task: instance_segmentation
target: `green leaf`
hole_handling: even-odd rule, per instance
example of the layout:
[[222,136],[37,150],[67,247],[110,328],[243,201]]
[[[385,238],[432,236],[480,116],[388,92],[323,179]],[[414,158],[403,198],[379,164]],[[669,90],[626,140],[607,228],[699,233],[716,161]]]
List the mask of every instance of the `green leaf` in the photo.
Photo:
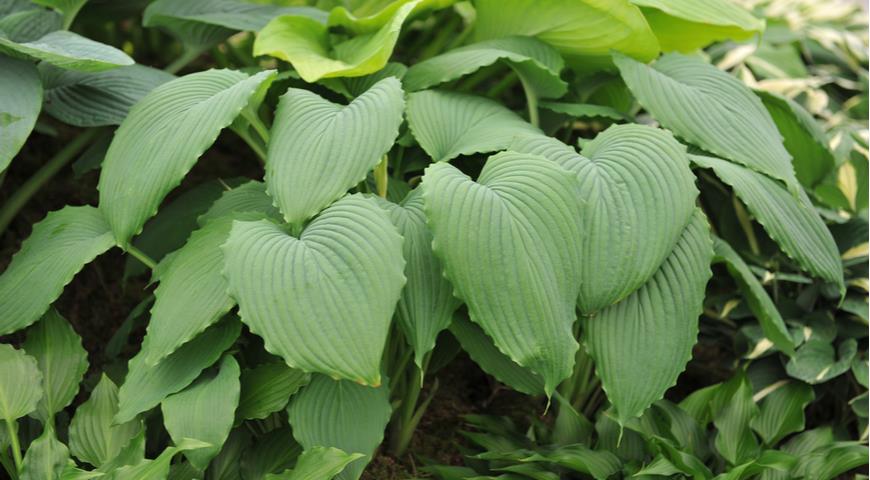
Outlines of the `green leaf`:
[[538,395],[544,393],[544,382],[542,378],[528,369],[519,365],[499,350],[482,329],[470,321],[463,315],[457,315],[450,325],[450,331],[460,343],[462,347],[477,364],[486,372],[505,384],[518,391],[531,395]]
[[750,422],[760,413],[752,397],[752,389],[745,374],[741,371],[734,377],[719,388],[712,400],[711,409],[713,416],[713,422],[717,430],[714,445],[721,456],[731,465],[738,465],[744,463],[758,454],[759,448],[758,442],[750,428]]
[[130,360],[127,376],[119,391],[119,410],[115,417],[115,422],[125,422],[157,405],[168,396],[185,388],[198,377],[201,371],[216,362],[223,352],[234,343],[240,332],[240,325],[235,319],[230,318],[211,327],[164,359],[153,367],[147,365],[141,352]]
[[348,464],[366,455],[359,453],[349,454],[336,448],[316,446],[304,451],[300,456],[293,470],[277,475],[267,475],[266,480],[330,480],[343,471]]
[[389,387],[372,388],[347,381],[336,381],[321,375],[315,375],[308,386],[293,398],[288,408],[288,417],[296,440],[307,450],[317,446],[332,447],[351,453],[361,453],[365,456],[353,461],[337,478],[343,480],[356,480],[359,476],[383,438],[383,433],[392,412],[389,400]]
[[667,128],[679,136],[716,155],[784,182],[795,197],[800,189],[791,164],[791,157],[782,144],[782,139],[773,121],[761,102],[741,81],[696,57],[671,53],[663,56],[650,66],[618,54],[613,57],[624,80],[642,106]]
[[314,219],[297,238],[288,234],[279,226],[266,220],[251,222],[235,222],[229,238],[223,246],[230,294],[238,301],[241,319],[254,333],[262,337],[267,350],[283,358],[289,366],[308,372],[316,372],[375,386],[380,384],[380,362],[392,315],[404,284],[402,249],[402,239],[385,213],[372,201],[360,195],[351,195],[339,200]]
[[448,161],[461,155],[491,152],[505,149],[516,136],[541,135],[540,130],[525,121],[516,114],[495,101],[483,97],[444,91],[428,90],[410,94],[408,98],[407,113],[408,124],[414,136],[429,156],[436,161]]
[[185,439],[176,446],[172,446],[165,448],[159,456],[153,460],[146,460],[135,465],[127,465],[119,468],[112,472],[113,476],[113,480],[163,480],[169,477],[172,458],[180,452],[188,452],[208,447],[208,444],[192,439]]
[[96,467],[102,466],[118,457],[126,446],[142,431],[143,427],[140,421],[134,419],[123,423],[115,424],[113,419],[118,411],[118,389],[112,381],[104,373],[87,400],[77,408],[70,424],[69,433],[69,442],[71,453],[82,462],[86,462]]
[[262,182],[251,180],[229,190],[225,190],[219,198],[215,200],[207,211],[198,217],[197,221],[201,227],[215,219],[229,216],[234,213],[243,213],[254,212],[261,213],[265,216],[277,220],[281,218],[280,212],[274,207],[272,198],[266,194],[266,185]]
[[140,232],[146,220],[154,214],[166,194],[181,181],[199,157],[215,140],[222,129],[230,125],[243,109],[257,106],[275,75],[273,70],[260,72],[252,76],[232,70],[210,70],[185,76],[158,86],[133,107],[117,131],[105,158],[99,184],[100,205],[119,245],[126,246],[132,236]]
[[18,42],[26,42],[35,40],[53,31],[60,30],[63,26],[63,17],[56,12],[39,7],[32,2],[21,0],[12,0],[5,2],[10,7],[0,6],[4,11],[0,13],[0,30],[7,35],[9,39]]
[[581,287],[578,304],[583,313],[593,313],[617,302],[639,288],[655,273],[668,256],[692,217],[697,193],[684,146],[677,142],[668,132],[639,125],[614,125],[601,133],[583,149],[583,155],[577,154],[574,149],[552,138],[543,136],[520,138],[511,145],[511,150],[541,155],[554,161],[577,176],[585,208],[581,217],[583,232],[590,232],[582,240]]
[[786,365],[786,370],[790,377],[796,378],[810,384],[818,384],[826,382],[848,371],[857,352],[857,344],[855,339],[848,339],[841,342],[838,347],[836,353],[832,344],[828,341],[812,338],[799,347]]
[[712,169],[721,180],[731,186],[756,219],[789,257],[793,258],[807,271],[829,282],[836,283],[843,292],[843,274],[842,265],[836,245],[829,231],[802,190],[798,192],[798,198],[791,195],[778,183],[767,177],[735,164],[711,157],[695,155],[689,155],[692,162],[704,168]]
[[785,382],[766,395],[760,403],[758,416],[752,419],[750,424],[753,430],[759,434],[765,444],[769,446],[774,446],[788,434],[805,430],[804,410],[815,398],[812,387],[806,384],[792,381],[783,381]]
[[42,374],[42,386],[44,394],[38,406],[35,416],[45,425],[54,424],[50,420],[57,413],[71,403],[79,389],[79,384],[88,368],[87,353],[82,346],[81,339],[66,320],[55,309],[50,309],[41,320],[29,329],[23,347],[26,352],[37,360],[38,366]]
[[589,353],[595,361],[597,375],[615,412],[615,419],[623,426],[628,419],[639,416],[655,401],[661,399],[667,389],[674,385],[690,358],[698,333],[698,318],[702,312],[706,286],[711,274],[709,266],[712,258],[712,246],[706,220],[697,210],[670,254],[655,274],[638,290],[622,301],[584,320],[583,340]]
[[218,373],[214,375],[205,375],[180,392],[169,396],[162,401],[161,406],[165,426],[174,442],[178,445],[184,438],[195,439],[206,443],[210,446],[187,451],[184,454],[192,465],[202,472],[219,452],[227,438],[234,422],[234,413],[239,402],[240,385],[239,380],[239,366],[232,356],[224,356],[220,364]]
[[404,103],[401,85],[397,79],[391,77],[381,81],[346,106],[336,105],[309,91],[291,88],[281,97],[271,135],[272,139],[268,149],[265,180],[268,190],[288,223],[299,225],[345,194],[349,188],[364,180],[367,173],[377,165],[385,153],[389,151],[399,133]]
[[561,98],[567,91],[567,83],[561,80],[559,75],[565,64],[558,51],[546,43],[531,37],[512,36],[485,41],[454,49],[411,66],[403,79],[404,87],[410,91],[421,90],[460,78],[499,61],[506,63],[526,83],[534,90],[539,98]]
[[506,152],[490,157],[476,182],[447,163],[436,163],[427,168],[422,182],[425,210],[434,237],[433,248],[444,264],[445,274],[455,288],[454,295],[464,300],[468,307],[471,319],[492,337],[496,346],[516,363],[540,375],[545,380],[545,392],[550,396],[559,382],[570,375],[578,345],[572,334],[572,326],[576,320],[575,305],[579,287],[580,250],[579,243],[583,236],[579,184],[575,176],[547,159],[534,155]]
[[626,0],[545,0],[534,2],[523,0],[476,0],[475,7],[477,14],[474,32],[476,41],[513,35],[533,36],[550,44],[560,51],[571,65],[581,70],[594,70],[610,65],[610,51],[615,50],[645,61],[655,58],[659,52],[658,42],[639,9]]
[[795,457],[787,453],[775,450],[767,450],[760,453],[759,457],[748,462],[728,470],[728,472],[717,476],[714,480],[742,480],[748,478],[756,478],[755,476],[768,472],[777,472],[781,474],[787,474],[795,463],[796,461]]
[[419,0],[406,3],[397,9],[389,21],[376,31],[359,35],[335,44],[331,43],[329,30],[326,25],[312,18],[295,15],[286,15],[275,18],[258,33],[254,46],[254,56],[269,55],[291,63],[293,67],[306,82],[312,83],[322,78],[363,76],[377,71],[384,67],[392,53],[403,23],[418,4]]
[[97,209],[89,206],[73,207],[68,206],[60,210],[50,213],[33,227],[30,237],[24,241],[20,250],[14,255],[10,264],[0,277],[0,335],[10,333],[26,327],[37,321],[60,295],[63,289],[82,267],[113,246],[111,231],[103,217]]
[[576,444],[558,448],[549,453],[532,455],[521,460],[523,462],[551,462],[573,471],[589,474],[596,479],[606,479],[618,472],[621,467],[621,462],[615,455],[607,451],[595,451],[581,444]]
[[41,108],[43,91],[36,68],[29,62],[6,57],[0,55],[0,84],[5,85],[4,92],[0,97],[0,174],[5,170],[24,144],[31,132],[36,122]]
[[66,446],[57,439],[53,425],[46,424],[42,434],[31,443],[24,456],[19,480],[52,480],[60,478],[66,467],[69,460],[69,451]]
[[724,241],[716,237],[714,241],[715,261],[724,263],[740,289],[750,309],[756,317],[768,340],[774,344],[778,349],[789,356],[794,353],[794,342],[776,306],[760,282],[740,256]]
[[830,480],[848,471],[868,464],[868,449],[866,445],[861,445],[855,442],[837,442],[831,445],[799,458],[799,461],[792,473],[800,478],[824,480]]
[[247,449],[244,453],[241,460],[241,478],[245,480],[264,480],[268,474],[281,472],[292,466],[303,450],[296,442],[289,426],[284,426],[259,437],[256,443]]
[[130,108],[154,88],[175,78],[172,74],[142,65],[130,65],[102,72],[83,72],[62,69],[43,62],[39,67],[40,75],[45,88],[45,111],[57,119],[71,125],[82,127],[89,127],[120,124],[127,115]]
[[54,9],[63,15],[64,19],[64,25],[68,28],[72,23],[77,14],[87,1],[88,0],[32,0],[34,3]]
[[[330,11],[328,23],[331,27],[342,27],[352,32],[359,33],[366,33],[375,31],[386,25],[399,9],[414,0],[361,0],[363,1],[345,2],[349,8],[339,5]],[[428,10],[442,9],[454,4],[458,0],[422,0],[416,3],[409,16],[413,17]]]
[[35,411],[39,402],[43,395],[42,385],[42,375],[38,368],[37,361],[22,350],[18,350],[7,344],[0,344],[0,418],[10,424],[16,420]]
[[450,325],[455,311],[461,303],[452,295],[453,288],[443,275],[443,267],[432,250],[432,235],[426,223],[421,189],[415,189],[399,205],[385,200],[380,200],[380,204],[387,212],[403,238],[403,255],[406,263],[404,272],[407,281],[397,305],[396,318],[409,344],[413,347],[416,365],[422,370],[425,356],[434,348],[438,334]]
[[540,102],[539,107],[575,118],[604,118],[612,120],[627,120],[626,115],[612,107],[601,105],[581,103],[553,102]]
[[68,31],[55,31],[46,34],[38,39],[26,42],[15,42],[0,31],[0,53],[4,53],[10,56],[43,61],[61,68],[89,72],[96,72],[115,68],[136,63],[127,54],[111,46],[97,42]]
[[311,376],[299,370],[293,369],[282,363],[265,363],[254,368],[243,370],[241,374],[241,392],[236,417],[241,420],[256,419],[264,419],[274,412],[280,411],[285,408],[290,398],[301,388],[309,383]]
[[[231,431],[220,452],[211,462],[206,472],[208,478],[216,480],[242,480],[241,470],[242,468],[241,462],[243,453],[251,451],[248,449],[251,443],[251,435],[247,428],[239,428]],[[280,429],[268,433],[262,438],[266,439],[276,431],[282,431]],[[284,451],[293,450],[286,445],[282,445]],[[293,443],[291,435],[290,442]]]
[[764,31],[765,22],[755,17],[742,7],[728,0],[629,0],[640,8],[658,40],[662,50],[689,53],[718,41],[727,40],[746,40]]

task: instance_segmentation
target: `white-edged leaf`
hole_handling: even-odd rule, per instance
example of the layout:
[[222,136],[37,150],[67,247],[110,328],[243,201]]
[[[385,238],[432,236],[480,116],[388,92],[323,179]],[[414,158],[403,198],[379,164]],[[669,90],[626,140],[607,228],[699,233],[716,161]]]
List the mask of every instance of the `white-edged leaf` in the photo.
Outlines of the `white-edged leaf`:
[[0,334],[7,334],[24,328],[37,321],[60,295],[65,285],[69,283],[82,267],[113,246],[111,231],[100,212],[91,206],[72,207],[68,206],[60,210],[51,212],[41,221],[34,225],[31,235],[23,243],[21,249],[14,255],[10,264],[0,277]]
[[0,344],[0,418],[11,424],[16,420],[36,410],[38,403],[43,395],[41,384],[42,380],[42,375],[38,368],[37,361],[22,350],[17,349],[7,344]]
[[61,68],[89,72],[96,72],[115,68],[136,63],[127,54],[111,46],[97,42],[68,31],[61,30],[48,33],[35,40],[24,42],[15,42],[0,31],[0,52],[11,56],[44,61]]
[[115,459],[123,450],[143,429],[141,422],[135,419],[123,423],[115,424],[113,420],[118,410],[118,388],[104,373],[86,401],[78,406],[69,427],[69,443],[72,454],[81,461],[99,467]]
[[154,89],[132,108],[118,129],[106,155],[99,183],[100,205],[119,245],[125,246],[134,235],[139,233],[146,220],[152,216],[167,193],[178,185],[200,156],[215,140],[222,129],[230,125],[244,108],[252,108],[260,102],[275,75],[273,70],[260,72],[252,76],[233,70],[209,70],[188,75],[166,83]]
[[689,53],[717,41],[730,40],[741,41],[763,32],[765,25],[764,21],[755,17],[745,9],[730,0],[630,0],[632,4],[638,6],[655,34],[663,51],[676,50],[682,52]]
[[272,413],[279,411],[285,408],[290,398],[301,388],[308,384],[310,380],[310,374],[289,367],[285,364],[272,362],[259,365],[251,369],[242,370],[240,379],[241,389],[239,403],[236,413],[237,418],[241,420],[256,419],[263,419]]
[[43,90],[36,67],[31,62],[10,58],[0,55],[0,83],[5,87],[0,95],[0,174],[4,171],[21,148],[30,134],[37,120],[42,105]]

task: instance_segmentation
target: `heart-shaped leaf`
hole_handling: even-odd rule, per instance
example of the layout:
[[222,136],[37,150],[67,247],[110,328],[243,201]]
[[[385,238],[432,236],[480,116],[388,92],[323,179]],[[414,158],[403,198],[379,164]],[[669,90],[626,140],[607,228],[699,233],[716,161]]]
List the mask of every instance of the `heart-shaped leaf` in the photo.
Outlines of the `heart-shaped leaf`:
[[70,424],[69,435],[69,443],[72,454],[81,461],[99,467],[115,459],[129,442],[135,438],[143,429],[141,421],[133,420],[118,424],[114,423],[114,418],[118,411],[118,388],[104,373],[88,399],[78,407]]
[[402,249],[402,239],[385,213],[374,202],[359,195],[352,195],[343,198],[325,210],[307,226],[298,238],[289,235],[279,226],[266,220],[251,222],[235,222],[229,238],[223,246],[230,294],[238,301],[241,319],[256,334],[262,337],[267,350],[282,357],[289,366],[305,371],[322,373],[371,385],[380,385],[380,362],[392,315],[404,284]]
[[444,264],[445,274],[455,287],[455,295],[466,302],[472,320],[483,328],[498,348],[514,361],[540,375],[545,380],[545,392],[550,395],[560,381],[570,375],[578,345],[572,334],[572,326],[576,320],[575,305],[580,286],[580,245],[586,232],[582,231],[580,190],[575,176],[555,163],[540,156],[510,152],[504,152],[490,157],[476,182],[447,163],[436,163],[427,168],[423,181],[424,208],[434,237],[433,248]]
[[743,8],[728,0],[629,0],[640,8],[658,40],[663,51],[677,51],[691,53],[714,42],[729,39],[739,41],[748,39],[764,30],[765,23],[751,14]]
[[0,56],[0,84],[6,86],[0,94],[0,174],[4,171],[21,148],[30,134],[37,120],[42,105],[43,90],[36,67],[31,62]]
[[10,56],[43,61],[61,68],[89,72],[94,72],[106,70],[136,63],[127,54],[111,46],[97,42],[68,31],[55,31],[47,34],[35,40],[24,42],[15,42],[0,31],[0,51]]

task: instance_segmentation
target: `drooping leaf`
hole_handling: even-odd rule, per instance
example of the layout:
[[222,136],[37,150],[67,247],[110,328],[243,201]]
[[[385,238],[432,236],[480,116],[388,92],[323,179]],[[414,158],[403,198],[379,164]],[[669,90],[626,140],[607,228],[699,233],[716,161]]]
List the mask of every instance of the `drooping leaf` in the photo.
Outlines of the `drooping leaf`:
[[134,64],[133,60],[122,51],[108,45],[97,42],[68,31],[61,30],[48,33],[38,39],[25,42],[15,42],[0,31],[0,52],[15,57],[44,61],[61,68],[89,72],[96,72]]
[[515,136],[541,135],[539,130],[497,102],[483,97],[444,91],[428,90],[410,94],[408,98],[407,117],[409,126],[414,136],[429,156],[436,161],[448,161],[460,155],[467,155],[497,151],[507,148]]
[[29,238],[23,242],[21,250],[13,256],[12,261],[0,277],[0,334],[7,334],[24,328],[37,321],[60,295],[63,289],[83,266],[112,247],[113,243],[111,232],[99,210],[89,206],[69,207],[50,213],[41,221],[35,224]]
[[640,8],[658,40],[662,50],[689,53],[717,41],[729,40],[742,41],[764,31],[765,22],[755,17],[745,9],[729,0],[629,0]]
[[154,88],[175,78],[172,74],[142,65],[130,65],[102,72],[82,72],[63,69],[44,63],[39,66],[40,75],[45,86],[45,111],[56,118],[71,125],[82,127],[89,127],[120,124],[126,116],[130,108]]
[[705,217],[697,210],[674,248],[657,272],[638,290],[622,301],[585,320],[583,338],[586,348],[595,361],[596,371],[615,413],[615,417],[621,424],[639,415],[655,401],[661,399],[667,389],[673,386],[691,357],[692,348],[697,341],[698,319],[703,309],[703,301],[707,282],[711,275],[712,246]]
[[559,75],[564,66],[564,62],[558,52],[548,44],[532,37],[513,36],[489,40],[454,49],[411,66],[402,80],[406,90],[413,91],[425,89],[460,78],[501,60],[515,71],[520,78],[532,88],[540,98],[559,98],[567,92],[567,83],[560,79]]
[[759,454],[759,445],[750,427],[751,421],[758,415],[759,411],[752,397],[752,389],[745,373],[741,372],[720,387],[712,398],[711,409],[713,422],[717,430],[714,445],[721,456],[731,465],[739,465]]
[[241,371],[241,392],[238,407],[236,411],[237,418],[242,420],[253,419],[262,419],[273,413],[281,410],[286,407],[289,399],[301,388],[308,384],[310,380],[310,375],[299,370],[293,369],[282,363],[265,363],[256,367]]
[[233,70],[209,70],[188,75],[166,83],[154,89],[133,107],[117,131],[105,158],[99,184],[100,205],[119,245],[125,246],[132,236],[140,232],[146,220],[153,215],[166,194],[180,182],[199,157],[214,141],[221,130],[230,124],[246,108],[258,105],[275,75],[275,71],[264,71],[251,76]]
[[655,273],[671,252],[693,214],[697,193],[685,149],[668,132],[639,125],[614,125],[585,145],[582,156],[556,139],[542,136],[521,138],[512,142],[511,150],[541,155],[555,161],[576,175],[580,184],[581,197],[585,205],[582,218],[583,231],[590,233],[582,239],[581,286],[578,304],[582,312],[592,313],[615,303],[639,288]]
[[134,419],[116,425],[113,420],[118,410],[118,389],[115,385],[104,373],[87,400],[77,408],[70,424],[69,435],[69,442],[71,453],[82,462],[86,462],[96,467],[102,466],[115,459],[121,454],[124,448],[142,431],[143,427],[140,421]]
[[724,262],[729,272],[739,287],[752,312],[758,319],[766,337],[782,352],[790,355],[794,353],[794,343],[778,309],[759,281],[739,255],[723,240],[714,238],[715,261]]
[[809,478],[823,480],[830,480],[850,470],[868,464],[868,449],[866,445],[862,445],[855,442],[836,442],[831,445],[817,450],[808,455],[799,458],[799,462],[794,468],[793,473],[804,478]]
[[52,480],[60,478],[69,460],[69,451],[66,445],[58,440],[52,424],[46,424],[42,434],[30,444],[24,456],[19,480]]
[[307,226],[298,238],[287,234],[281,227],[267,220],[234,223],[229,239],[223,246],[230,294],[238,301],[242,320],[256,334],[262,336],[267,350],[283,358],[289,366],[308,372],[317,372],[370,385],[380,385],[380,361],[392,315],[404,282],[401,237],[385,213],[374,202],[359,195],[352,195],[343,198],[325,210]]
[[575,176],[551,161],[535,155],[506,152],[490,157],[476,182],[447,163],[437,163],[427,168],[423,181],[424,208],[434,237],[433,248],[443,263],[446,275],[455,288],[454,294],[468,305],[471,320],[480,325],[499,349],[514,361],[544,377],[546,394],[552,394],[557,384],[570,374],[578,344],[574,340],[571,328],[576,319],[575,304],[579,288],[579,244],[586,233],[582,230],[579,184]]
[[[717,476],[714,480],[741,480],[751,478],[756,478],[760,474],[772,473],[787,474],[795,463],[797,459],[788,453],[776,450],[767,450],[762,452],[758,457],[728,470],[727,472]],[[764,476],[760,478],[768,478]]]
[[171,463],[173,457],[179,453],[184,452],[189,452],[204,448],[208,448],[209,444],[193,439],[185,438],[175,446],[166,447],[157,458],[153,460],[147,459],[135,465],[125,465],[113,471],[113,479],[122,480],[163,480],[169,478]]
[[294,68],[305,81],[312,83],[322,78],[345,77],[356,77],[376,72],[385,66],[397,41],[402,25],[420,0],[416,0],[404,4],[395,11],[388,22],[376,31],[355,36],[349,39],[336,44],[331,44],[328,26],[312,18],[296,15],[286,15],[275,18],[258,33],[254,46],[254,56],[269,55],[290,62]]
[[594,70],[610,65],[610,51],[615,50],[645,61],[652,60],[659,52],[658,42],[639,9],[626,0],[547,0],[532,2],[521,0],[477,0],[475,4],[477,15],[474,34],[477,41],[513,35],[533,36],[552,45],[562,53],[571,65],[582,70]]
[[280,474],[271,474],[266,476],[266,480],[330,480],[343,471],[348,464],[366,455],[359,453],[349,454],[336,448],[316,446],[306,450],[300,455],[294,468],[290,471]]
[[407,281],[397,305],[396,318],[407,340],[414,350],[416,365],[422,369],[425,355],[434,348],[438,334],[450,325],[455,310],[459,307],[460,303],[452,294],[453,288],[443,275],[443,267],[432,251],[432,235],[426,223],[426,219],[423,209],[423,200],[420,189],[416,189],[400,204],[381,200],[380,205],[388,212],[392,221],[403,238],[403,254],[406,263],[404,273]]
[[833,345],[828,341],[812,338],[800,346],[786,365],[786,370],[789,375],[810,384],[817,384],[826,382],[848,371],[857,352],[857,344],[855,339],[846,339],[838,345],[836,352]]
[[766,445],[773,446],[787,435],[796,432],[803,431],[805,427],[804,409],[815,397],[812,387],[800,382],[789,381],[766,395],[759,405],[759,415],[752,419],[750,424],[753,430],[758,433]]
[[37,361],[22,350],[18,350],[7,344],[0,344],[0,418],[11,424],[16,420],[36,410],[38,403],[43,395],[41,384],[42,380],[42,375],[38,368]]
[[88,367],[87,353],[81,344],[81,340],[72,327],[56,310],[50,309],[39,322],[28,330],[27,338],[23,345],[24,350],[37,361],[42,376],[42,386],[44,393],[36,412],[36,417],[45,425],[52,424],[49,420],[72,401],[79,389],[79,385]]
[[336,105],[307,90],[290,89],[281,97],[271,135],[273,139],[268,148],[265,180],[268,190],[289,224],[300,224],[346,193],[348,189],[365,179],[367,173],[379,163],[383,155],[390,149],[399,133],[404,103],[401,85],[397,79],[390,77],[379,82],[347,106]]
[[201,371],[216,362],[223,352],[233,344],[240,332],[240,324],[235,318],[229,318],[211,327],[164,359],[153,367],[147,365],[142,354],[138,354],[130,360],[127,375],[119,391],[119,409],[115,417],[115,422],[125,422],[157,405],[168,396],[185,388],[198,377]]
[[595,451],[581,444],[576,444],[558,448],[551,452],[543,454],[535,454],[522,459],[523,462],[552,462],[573,471],[591,475],[595,479],[604,480],[615,474],[621,468],[621,462],[613,453],[606,451]]
[[795,196],[800,188],[791,164],[791,157],[782,144],[782,139],[773,121],[759,99],[741,81],[698,58],[670,52],[649,66],[621,55],[614,55],[615,62],[624,80],[642,106],[667,128],[679,136],[716,155],[784,182]]
[[29,62],[21,60],[0,56],[0,84],[5,85],[4,90],[0,97],[0,174],[4,171],[23,145],[33,129],[41,109],[43,89],[35,66]]
[[222,360],[216,375],[204,376],[185,389],[164,399],[161,404],[165,427],[176,444],[180,443],[183,439],[196,439],[210,446],[187,451],[183,454],[197,470],[203,471],[212,459],[217,455],[228,436],[233,424],[235,411],[239,401],[240,386],[239,381],[240,368],[232,356],[227,355]]
[[712,169],[721,180],[730,185],[774,241],[776,241],[785,253],[798,262],[805,270],[827,281],[839,285],[843,290],[843,269],[836,245],[830,233],[804,192],[800,190],[797,199],[791,195],[778,183],[767,177],[735,164],[713,157],[690,155],[692,162],[702,167]]
[[297,441],[307,450],[317,446],[337,448],[349,453],[359,453],[365,456],[350,463],[337,478],[341,480],[356,480],[369,461],[376,447],[381,443],[384,431],[392,411],[389,401],[389,388],[382,386],[378,388],[368,387],[344,380],[336,381],[322,375],[315,375],[308,386],[293,398],[288,408],[289,421],[293,429],[293,434]]
[[[331,27],[342,27],[352,32],[359,33],[364,33],[376,31],[386,25],[395,14],[397,10],[406,4],[413,2],[413,0],[362,0],[348,3],[349,8],[339,5],[330,11],[328,23]],[[457,0],[422,0],[416,3],[408,17],[411,17],[430,10],[442,9],[456,3]]]

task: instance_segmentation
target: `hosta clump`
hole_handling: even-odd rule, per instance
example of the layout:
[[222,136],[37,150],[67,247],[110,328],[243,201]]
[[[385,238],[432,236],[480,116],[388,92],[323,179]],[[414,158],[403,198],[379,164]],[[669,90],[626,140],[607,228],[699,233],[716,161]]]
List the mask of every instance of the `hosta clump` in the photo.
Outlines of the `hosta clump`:
[[[857,187],[839,186],[829,180],[843,173],[801,157],[801,144],[834,158],[816,122],[796,101],[764,92],[691,52],[717,41],[754,39],[765,23],[727,1],[451,1],[340,2],[329,11],[311,7],[277,7],[238,0],[154,1],[142,12],[144,25],[167,31],[184,50],[167,69],[174,72],[209,51],[219,66],[178,76],[132,64],[126,53],[55,27],[38,35],[13,29],[31,15],[65,17],[67,27],[83,2],[49,2],[59,14],[31,5],[0,10],[0,78],[21,89],[19,98],[0,97],[0,105],[21,121],[1,128],[0,168],[17,153],[39,116],[42,88],[49,90],[45,111],[59,120],[84,128],[118,124],[99,158],[98,206],[69,206],[50,213],[35,226],[0,278],[0,335],[24,331],[24,343],[0,344],[0,396],[7,433],[0,440],[5,468],[15,477],[358,479],[387,437],[392,454],[403,455],[438,389],[437,372],[461,349],[486,372],[521,393],[542,398],[537,414],[554,423],[535,423],[526,433],[509,421],[485,416],[469,417],[477,432],[468,435],[482,451],[473,469],[428,469],[445,479],[509,473],[547,479],[575,472],[599,478],[623,475],[683,475],[710,479],[715,470],[735,479],[757,474],[829,478],[834,469],[824,457],[840,458],[848,471],[867,448],[821,428],[792,436],[804,428],[804,410],[814,399],[812,387],[851,372],[862,388],[847,387],[854,404],[866,399],[866,336],[827,317],[824,308],[855,313],[866,299],[859,282],[864,256],[850,226],[867,231]],[[69,419],[59,414],[75,397],[88,368],[76,331],[52,306],[79,270],[115,246],[131,258],[124,277],[134,277],[148,269],[156,286],[132,311],[110,349],[121,351],[141,312],[149,312],[141,343],[129,359],[87,379],[88,394]],[[702,325],[700,315],[726,321],[752,347],[747,359],[767,357],[677,402],[664,397],[691,359]],[[191,188],[184,181],[210,148],[231,148],[234,156],[262,164],[255,176],[217,179]],[[808,291],[787,290],[798,309],[788,307],[759,280],[758,269],[785,270]],[[60,165],[93,141],[98,151],[101,131],[86,130],[57,161]],[[0,226],[8,222],[33,189],[24,187],[0,214]],[[739,290],[745,317],[756,319],[740,327],[729,318]],[[843,223],[836,240],[818,211]],[[735,281],[711,280],[713,272],[728,272]],[[442,33],[427,22],[449,21]]]

